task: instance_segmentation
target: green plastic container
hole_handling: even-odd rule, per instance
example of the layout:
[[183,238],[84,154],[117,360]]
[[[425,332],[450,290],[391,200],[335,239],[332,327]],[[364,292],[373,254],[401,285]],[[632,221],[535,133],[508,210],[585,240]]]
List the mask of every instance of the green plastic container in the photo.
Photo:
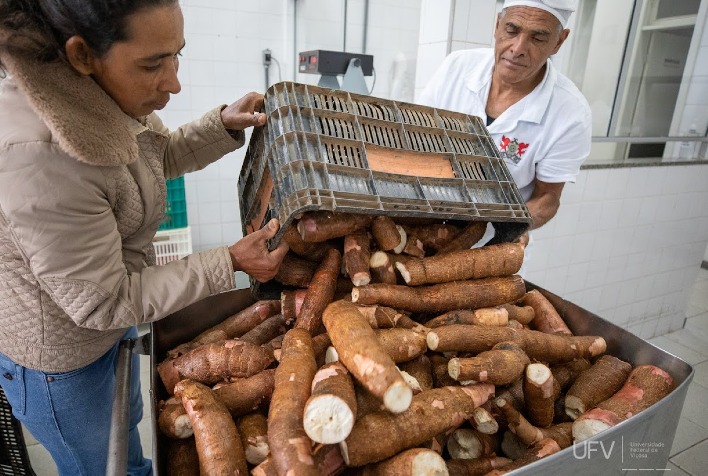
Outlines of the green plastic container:
[[164,230],[182,228],[188,226],[187,211],[185,194],[184,177],[166,180],[166,185],[167,197],[164,221],[159,225],[158,230]]

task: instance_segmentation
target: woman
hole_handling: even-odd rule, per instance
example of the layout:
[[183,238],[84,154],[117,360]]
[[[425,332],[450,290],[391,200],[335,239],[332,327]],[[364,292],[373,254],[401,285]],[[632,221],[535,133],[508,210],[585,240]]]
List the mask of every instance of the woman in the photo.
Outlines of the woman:
[[[288,247],[284,245],[269,253],[265,242],[277,232],[277,221],[229,246],[200,252],[162,266],[155,266],[151,242],[165,212],[165,180],[202,168],[244,144],[244,128],[264,123],[262,96],[252,92],[228,107],[221,106],[170,134],[153,112],[163,108],[180,89],[177,72],[184,41],[182,12],[176,0],[0,0],[0,66],[8,76],[0,82],[0,381],[15,415],[52,454],[61,475],[96,475],[105,473],[117,344],[121,338],[135,336],[135,325],[155,321],[200,299],[235,287],[234,271],[243,270],[262,282],[273,277]],[[129,442],[129,474],[151,474],[151,462],[143,457],[136,425],[142,417],[138,363],[135,358]]]

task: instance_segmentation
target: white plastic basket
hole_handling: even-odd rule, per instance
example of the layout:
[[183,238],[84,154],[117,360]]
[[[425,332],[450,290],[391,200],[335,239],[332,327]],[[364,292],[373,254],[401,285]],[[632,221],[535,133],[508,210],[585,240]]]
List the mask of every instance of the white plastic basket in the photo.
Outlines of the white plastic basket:
[[191,228],[188,226],[184,228],[161,230],[157,232],[153,241],[153,245],[155,250],[156,260],[156,264],[161,265],[177,259],[180,259],[192,253],[192,247]]

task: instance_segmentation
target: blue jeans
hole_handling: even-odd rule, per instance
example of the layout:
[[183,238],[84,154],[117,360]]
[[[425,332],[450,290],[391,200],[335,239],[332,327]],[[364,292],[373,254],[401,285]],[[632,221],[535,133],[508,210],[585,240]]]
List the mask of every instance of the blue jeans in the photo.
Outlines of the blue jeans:
[[[115,382],[115,367],[117,363],[118,343],[92,364],[73,371],[58,373],[47,373],[20,366],[0,352],[0,383],[12,408],[13,414],[51,454],[61,476],[93,476],[105,474],[111,423],[112,404]],[[143,415],[143,405],[140,387],[139,355],[134,355],[132,361],[128,455],[128,475],[143,476],[152,474],[151,461],[143,457],[140,439],[137,426]],[[127,331],[123,338],[133,338],[137,336],[137,327]]]

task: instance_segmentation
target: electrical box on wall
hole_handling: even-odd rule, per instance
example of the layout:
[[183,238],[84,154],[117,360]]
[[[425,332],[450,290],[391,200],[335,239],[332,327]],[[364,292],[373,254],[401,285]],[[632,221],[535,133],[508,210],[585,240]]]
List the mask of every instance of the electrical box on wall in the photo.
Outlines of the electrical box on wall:
[[346,73],[351,60],[356,59],[360,60],[360,65],[364,76],[371,76],[373,68],[373,55],[331,51],[323,50],[312,50],[299,53],[299,72],[304,73],[330,75],[342,75]]

